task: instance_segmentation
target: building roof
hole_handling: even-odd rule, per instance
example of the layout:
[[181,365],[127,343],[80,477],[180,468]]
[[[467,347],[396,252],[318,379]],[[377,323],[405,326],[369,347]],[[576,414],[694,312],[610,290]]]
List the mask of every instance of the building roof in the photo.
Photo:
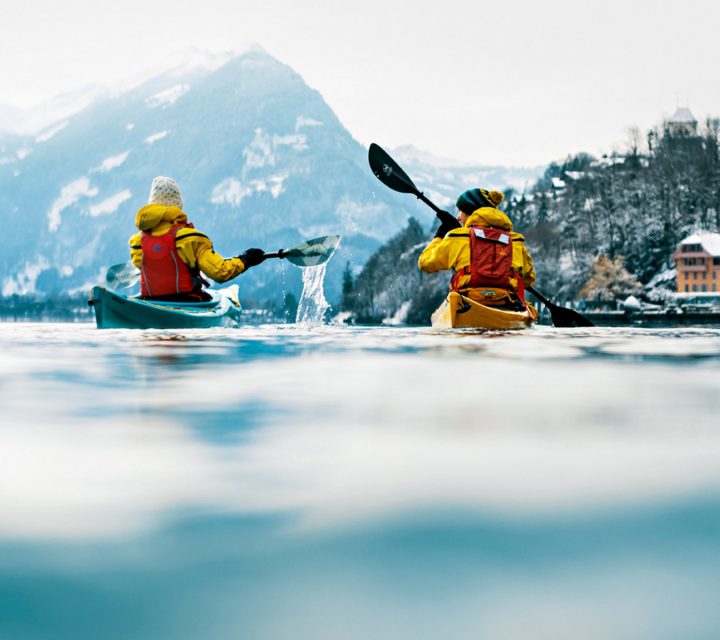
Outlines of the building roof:
[[720,234],[703,232],[690,235],[681,241],[680,245],[693,244],[700,244],[707,253],[714,257],[720,257]]
[[696,125],[697,121],[692,114],[688,108],[680,107],[676,110],[674,115],[667,122],[674,123],[692,123]]

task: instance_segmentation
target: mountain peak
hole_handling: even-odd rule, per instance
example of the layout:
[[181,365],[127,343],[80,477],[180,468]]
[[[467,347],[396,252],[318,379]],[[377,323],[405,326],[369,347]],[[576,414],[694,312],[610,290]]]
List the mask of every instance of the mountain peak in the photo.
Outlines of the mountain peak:
[[25,109],[11,105],[0,104],[0,133],[13,134],[24,136],[35,136],[76,115],[99,100],[119,95],[132,90],[149,81],[162,76],[176,78],[195,73],[212,73],[232,61],[253,52],[269,55],[259,44],[249,43],[224,52],[212,52],[192,46],[177,50],[167,55],[150,68],[140,73],[133,74],[109,86],[97,83],[66,92],[36,106]]

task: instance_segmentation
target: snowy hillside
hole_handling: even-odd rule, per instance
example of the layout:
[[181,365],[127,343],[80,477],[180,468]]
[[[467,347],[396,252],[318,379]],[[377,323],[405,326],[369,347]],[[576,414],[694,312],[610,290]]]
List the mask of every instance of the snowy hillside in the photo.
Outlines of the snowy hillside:
[[[404,227],[410,215],[429,226],[433,213],[412,200],[383,188],[367,168],[366,150],[352,138],[317,91],[308,87],[296,72],[255,47],[243,53],[222,58],[196,55],[118,92],[93,91],[60,100],[66,107],[32,128],[12,110],[4,113],[17,125],[13,133],[0,134],[0,209],[5,236],[1,258],[0,294],[4,295],[80,290],[100,281],[109,265],[127,260],[127,240],[133,232],[135,211],[146,203],[150,183],[154,175],[169,175],[178,180],[183,190],[186,212],[197,227],[212,236],[217,252],[231,257],[254,245],[273,251],[328,232],[342,234],[343,242],[328,271],[328,294],[331,300],[339,295],[341,275],[346,261],[358,269],[381,243]],[[300,291],[299,271],[277,261],[265,264],[238,279],[243,299],[281,300],[283,290]],[[444,169],[436,175],[430,165],[417,179],[456,195],[461,185]]]

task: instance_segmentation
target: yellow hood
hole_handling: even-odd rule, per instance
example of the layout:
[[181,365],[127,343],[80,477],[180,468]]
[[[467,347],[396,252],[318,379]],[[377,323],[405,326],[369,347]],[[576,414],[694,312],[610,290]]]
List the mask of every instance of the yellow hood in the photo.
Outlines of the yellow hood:
[[474,211],[468,218],[465,224],[466,228],[474,225],[487,226],[502,229],[508,231],[512,231],[513,227],[512,223],[507,215],[503,212],[497,209],[490,207],[483,207]]
[[151,232],[155,235],[159,235],[165,232],[173,226],[177,224],[183,224],[187,222],[187,216],[179,207],[155,204],[150,204],[140,209],[137,213],[135,222],[137,227],[141,231]]

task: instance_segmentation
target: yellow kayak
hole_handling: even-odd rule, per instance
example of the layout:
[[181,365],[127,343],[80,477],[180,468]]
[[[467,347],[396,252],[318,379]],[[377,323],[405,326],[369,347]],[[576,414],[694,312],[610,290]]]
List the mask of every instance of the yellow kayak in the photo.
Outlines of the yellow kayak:
[[515,330],[524,329],[532,325],[537,320],[537,311],[530,305],[526,311],[514,311],[487,306],[454,292],[450,292],[446,299],[432,315],[431,321],[433,328],[480,328],[498,330]]

